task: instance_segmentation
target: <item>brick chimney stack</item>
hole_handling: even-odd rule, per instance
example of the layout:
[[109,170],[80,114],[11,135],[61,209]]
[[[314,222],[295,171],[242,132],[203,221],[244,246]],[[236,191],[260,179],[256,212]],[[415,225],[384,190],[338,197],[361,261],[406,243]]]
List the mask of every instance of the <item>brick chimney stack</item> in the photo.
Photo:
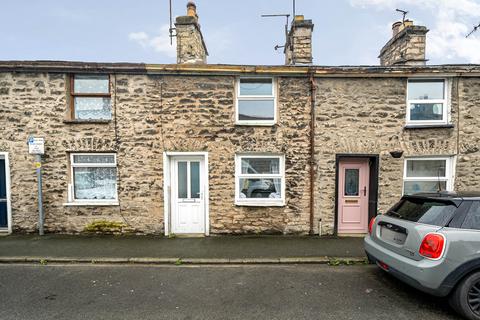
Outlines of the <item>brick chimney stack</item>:
[[425,65],[427,60],[425,59],[426,41],[426,35],[429,30],[424,26],[415,26],[411,20],[405,20],[404,22],[400,21],[396,22],[392,25],[392,37],[382,49],[379,56],[381,66],[403,65]]
[[198,22],[198,17],[195,3],[191,2],[188,2],[187,7],[187,15],[177,17],[175,22],[177,42],[177,64],[205,64],[207,61],[208,52],[200,29],[200,25]]
[[311,20],[305,20],[303,14],[295,16],[290,30],[287,37],[287,42],[284,50],[286,61],[285,60],[286,65],[311,64],[313,60],[312,55],[312,34],[314,26]]

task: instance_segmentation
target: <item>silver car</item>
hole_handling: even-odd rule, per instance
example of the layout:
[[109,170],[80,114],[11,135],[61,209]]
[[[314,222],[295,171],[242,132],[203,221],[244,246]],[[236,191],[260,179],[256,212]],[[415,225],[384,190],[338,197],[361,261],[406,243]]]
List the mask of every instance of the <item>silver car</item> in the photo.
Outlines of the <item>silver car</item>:
[[416,288],[433,295],[441,297],[449,297],[450,303],[454,309],[468,319],[475,319],[480,320],[480,193],[465,193],[441,192],[437,193],[427,193],[405,196],[385,214],[378,215],[370,221],[369,232],[364,241],[365,249],[369,260],[390,274]]

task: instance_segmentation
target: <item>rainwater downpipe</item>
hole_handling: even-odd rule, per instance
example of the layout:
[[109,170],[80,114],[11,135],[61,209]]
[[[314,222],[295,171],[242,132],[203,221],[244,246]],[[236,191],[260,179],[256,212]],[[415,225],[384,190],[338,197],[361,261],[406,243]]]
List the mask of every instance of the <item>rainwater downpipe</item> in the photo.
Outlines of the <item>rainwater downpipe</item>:
[[[315,158],[315,115],[316,93],[317,89],[315,80],[314,75],[316,71],[312,69],[309,71],[310,93],[310,158],[309,162],[310,176],[310,227],[309,234],[314,236],[314,224],[315,202],[315,165],[316,167]],[[322,233],[320,229],[319,234]]]

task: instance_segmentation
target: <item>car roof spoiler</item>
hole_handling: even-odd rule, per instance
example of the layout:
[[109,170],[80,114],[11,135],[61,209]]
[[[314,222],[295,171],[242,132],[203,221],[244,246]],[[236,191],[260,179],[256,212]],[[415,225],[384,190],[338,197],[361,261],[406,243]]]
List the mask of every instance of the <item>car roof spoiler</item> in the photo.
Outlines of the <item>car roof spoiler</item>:
[[463,199],[461,198],[453,198],[441,193],[437,193],[435,194],[423,194],[405,195],[401,198],[404,199],[412,199],[431,200],[452,204],[456,207],[458,208],[463,201]]

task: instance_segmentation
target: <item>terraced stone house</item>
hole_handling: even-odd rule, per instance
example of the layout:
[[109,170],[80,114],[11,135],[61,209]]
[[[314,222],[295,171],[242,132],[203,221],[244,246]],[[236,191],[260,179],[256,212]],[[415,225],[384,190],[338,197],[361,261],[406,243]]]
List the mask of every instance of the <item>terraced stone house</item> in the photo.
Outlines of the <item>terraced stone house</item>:
[[480,65],[427,65],[425,55],[427,29],[407,21],[394,24],[392,37],[380,52],[380,65],[327,67],[313,64],[311,43],[313,22],[297,15],[288,36],[285,65],[267,66],[206,64],[208,53],[194,4],[189,4],[187,15],[176,18],[177,64],[143,64],[42,61],[0,61],[0,229],[5,232],[35,232],[38,226],[37,185],[34,156],[28,153],[27,140],[31,137],[45,138],[45,152],[42,160],[45,227],[47,232],[81,233],[99,221],[119,226],[121,232],[152,234],[274,234],[356,235],[366,233],[369,218],[387,209],[402,195],[421,191],[477,189],[480,170],[480,128]]

